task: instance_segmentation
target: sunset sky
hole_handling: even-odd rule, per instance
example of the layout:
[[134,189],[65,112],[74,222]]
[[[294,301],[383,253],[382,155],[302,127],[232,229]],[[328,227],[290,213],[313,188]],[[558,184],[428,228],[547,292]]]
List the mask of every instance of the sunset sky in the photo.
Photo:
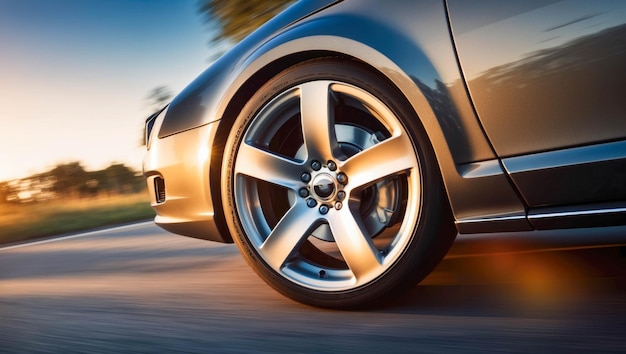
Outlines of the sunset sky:
[[140,171],[143,152],[140,142],[143,121],[152,110],[147,97],[150,90],[164,84],[177,93],[208,65],[211,51],[207,44],[211,36],[196,9],[197,2],[193,0],[1,0],[0,9],[0,181],[24,177],[47,170],[60,163],[80,161],[87,170],[103,169],[115,161]]

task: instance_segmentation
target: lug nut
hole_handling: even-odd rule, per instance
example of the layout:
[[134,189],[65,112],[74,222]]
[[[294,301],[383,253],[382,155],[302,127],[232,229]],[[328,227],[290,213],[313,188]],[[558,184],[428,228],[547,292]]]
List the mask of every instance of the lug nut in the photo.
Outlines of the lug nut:
[[307,202],[307,206],[311,208],[315,207],[317,205],[317,201],[314,199],[308,199]]
[[345,191],[338,191],[337,194],[337,198],[339,201],[343,201],[345,199],[346,195]]
[[323,215],[327,214],[329,210],[329,207],[327,205],[323,204],[319,207],[319,212]]
[[316,171],[320,170],[322,166],[320,162],[316,160],[315,160],[311,162],[311,168]]
[[310,182],[311,178],[311,175],[309,173],[305,172],[301,174],[301,180],[306,183]]
[[337,176],[337,181],[342,184],[345,185],[346,185],[348,181],[348,176],[343,173],[339,173]]
[[305,198],[309,196],[309,192],[307,188],[301,188],[298,193],[299,193],[299,195],[303,198]]
[[332,171],[335,171],[337,168],[337,166],[335,162],[333,161],[328,161],[327,164],[328,169]]
[[343,205],[342,206],[342,202],[336,202],[334,206],[336,210],[340,210],[341,209]]

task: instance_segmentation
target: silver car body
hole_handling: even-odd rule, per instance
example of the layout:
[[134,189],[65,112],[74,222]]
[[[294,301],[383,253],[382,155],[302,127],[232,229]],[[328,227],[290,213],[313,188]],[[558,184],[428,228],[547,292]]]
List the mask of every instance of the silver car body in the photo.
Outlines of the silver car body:
[[[287,67],[312,58],[334,56],[351,58],[366,63],[393,83],[417,113],[434,150],[458,232],[469,233],[615,225],[626,224],[626,104],[622,92],[626,77],[626,51],[613,48],[604,51],[585,47],[588,42],[602,40],[614,46],[624,43],[625,4],[613,1],[515,2],[469,1],[300,1],[253,33],[208,68],[150,122],[148,149],[143,165],[158,225],[174,233],[221,242],[232,242],[222,213],[220,184],[224,143],[243,105],[266,80]],[[535,71],[550,66],[568,72],[568,91],[558,84],[559,73]],[[569,61],[564,55],[580,48],[582,57]],[[513,56],[506,41],[516,41],[520,42]],[[540,31],[523,21],[539,21]],[[546,80],[531,80],[533,75],[542,75]],[[590,74],[599,68],[609,73]],[[574,110],[565,108],[574,100]],[[491,57],[483,64],[480,57]],[[579,93],[591,88],[586,96]],[[582,76],[573,76],[580,69]]]

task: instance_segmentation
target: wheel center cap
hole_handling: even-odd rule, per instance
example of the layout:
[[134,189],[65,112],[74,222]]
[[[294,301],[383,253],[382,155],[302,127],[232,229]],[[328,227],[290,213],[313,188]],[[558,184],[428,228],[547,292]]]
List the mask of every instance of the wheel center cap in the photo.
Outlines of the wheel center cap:
[[327,200],[333,197],[337,188],[336,187],[335,179],[330,175],[325,173],[321,173],[314,178],[313,183],[313,191],[316,196],[324,200]]

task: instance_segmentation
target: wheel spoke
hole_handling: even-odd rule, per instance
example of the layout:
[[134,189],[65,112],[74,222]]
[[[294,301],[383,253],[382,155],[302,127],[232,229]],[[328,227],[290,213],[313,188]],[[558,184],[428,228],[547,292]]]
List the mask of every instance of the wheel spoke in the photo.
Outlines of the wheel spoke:
[[249,176],[294,190],[300,187],[300,176],[302,169],[301,164],[244,143],[242,143],[239,149],[235,169],[235,173]]
[[333,158],[333,152],[338,146],[334,129],[334,117],[330,102],[329,82],[323,81],[317,81],[300,85],[301,121],[305,146],[309,159],[319,159],[323,161]]
[[343,172],[348,174],[351,188],[356,188],[374,183],[388,176],[416,167],[416,163],[411,145],[407,138],[401,135],[390,138],[379,143],[355,155],[346,161],[341,168]]
[[332,234],[339,249],[344,259],[353,273],[357,280],[378,270],[382,263],[382,259],[364,228],[362,224],[355,219],[350,208],[346,208],[328,215],[328,219]]
[[308,207],[302,202],[294,204],[291,209],[287,212],[272,231],[260,248],[261,253],[263,253],[263,257],[270,265],[274,269],[278,271],[289,257],[302,241],[311,229],[318,215],[317,211]]

